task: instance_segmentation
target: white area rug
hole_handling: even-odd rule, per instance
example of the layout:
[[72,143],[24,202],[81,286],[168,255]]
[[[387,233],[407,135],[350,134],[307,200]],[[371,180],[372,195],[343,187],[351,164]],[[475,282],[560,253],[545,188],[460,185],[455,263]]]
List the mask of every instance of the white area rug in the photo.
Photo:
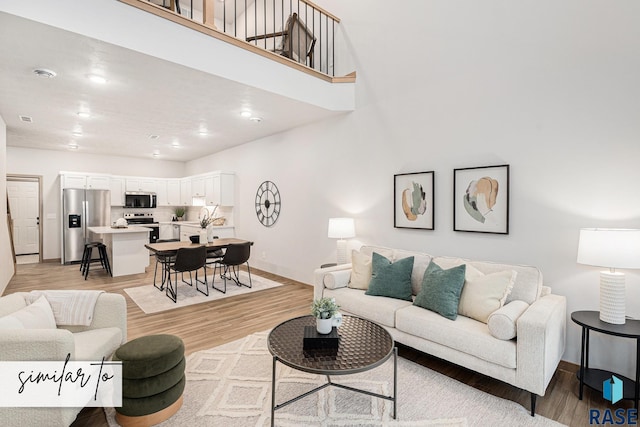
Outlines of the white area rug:
[[[210,301],[281,286],[283,284],[252,274],[252,289],[245,286],[237,286],[232,280],[227,280],[226,294],[211,288],[211,275],[208,275],[209,287],[209,296],[206,296],[201,293],[196,291],[194,274],[194,287],[180,281],[180,275],[178,275],[178,286],[177,303],[175,303],[166,296],[165,291],[161,291],[151,284],[130,288],[126,288],[125,291],[131,298],[146,314],[150,314],[174,309],[195,304],[205,303]],[[240,277],[242,283],[249,284],[248,274],[241,270]],[[218,288],[223,289],[223,280],[216,276],[215,285]],[[204,285],[199,284],[199,289],[204,290]],[[202,281],[203,275],[199,274],[198,278]],[[187,274],[184,278],[188,278]]]
[[[538,415],[531,417],[528,410],[519,404],[490,395],[402,358],[398,358],[398,420],[391,419],[392,402],[334,387],[329,387],[275,411],[275,426],[413,426],[492,426],[560,426],[563,425]],[[266,347],[267,332],[261,332],[212,349],[198,352],[188,357],[186,371],[187,381],[182,408],[171,418],[159,425],[163,426],[211,426],[240,427],[269,426],[270,420],[272,357]],[[297,371],[277,363],[277,402],[282,402],[307,391],[325,382],[325,377]],[[391,359],[379,367],[365,373],[331,377],[337,382],[387,395],[392,391],[393,363]],[[113,409],[108,407],[105,411],[110,426],[116,426]]]

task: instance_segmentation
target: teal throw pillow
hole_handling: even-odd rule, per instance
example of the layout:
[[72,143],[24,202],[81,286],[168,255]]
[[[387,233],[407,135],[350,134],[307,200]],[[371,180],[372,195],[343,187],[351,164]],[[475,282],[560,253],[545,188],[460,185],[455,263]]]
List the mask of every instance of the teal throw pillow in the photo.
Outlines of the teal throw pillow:
[[448,319],[455,320],[458,313],[458,307],[461,294],[465,279],[466,264],[465,264],[446,270],[444,270],[432,261],[431,261],[423,276],[422,288],[416,297],[413,305],[421,307],[436,312]]
[[365,295],[383,296],[410,301],[412,300],[411,274],[413,269],[414,257],[403,258],[393,263],[385,257],[373,251],[372,258],[372,277]]

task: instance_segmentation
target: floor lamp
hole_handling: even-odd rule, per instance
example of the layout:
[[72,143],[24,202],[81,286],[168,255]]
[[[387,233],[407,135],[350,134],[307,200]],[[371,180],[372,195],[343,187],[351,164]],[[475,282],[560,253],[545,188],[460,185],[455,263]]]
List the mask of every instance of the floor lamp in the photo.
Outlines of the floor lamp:
[[625,277],[624,273],[615,271],[616,268],[631,269],[640,269],[640,230],[632,229],[599,229],[581,229],[580,233],[577,262],[583,264],[609,268],[609,271],[600,271],[600,320],[613,324],[625,324],[626,304]]
[[337,264],[344,264],[348,262],[347,257],[347,243],[345,239],[355,237],[355,233],[354,218],[330,218],[328,228],[328,237],[338,239],[337,244]]

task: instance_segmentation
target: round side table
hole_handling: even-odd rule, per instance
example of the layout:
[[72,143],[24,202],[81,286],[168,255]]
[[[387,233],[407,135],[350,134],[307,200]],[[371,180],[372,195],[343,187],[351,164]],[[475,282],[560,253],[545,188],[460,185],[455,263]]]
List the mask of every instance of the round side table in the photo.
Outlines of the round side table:
[[[579,395],[581,401],[583,397],[583,387],[585,385],[601,393],[603,389],[602,383],[613,375],[620,378],[623,382],[623,399],[630,399],[634,401],[634,406],[637,410],[640,393],[640,320],[633,320],[627,319],[625,324],[612,324],[604,322],[600,320],[598,311],[576,311],[571,314],[571,320],[582,327],[582,334],[580,368],[577,375],[580,382]],[[590,331],[594,331],[613,336],[636,339],[636,368],[635,381],[611,371],[598,369],[589,368],[589,349],[590,345],[589,338]]]

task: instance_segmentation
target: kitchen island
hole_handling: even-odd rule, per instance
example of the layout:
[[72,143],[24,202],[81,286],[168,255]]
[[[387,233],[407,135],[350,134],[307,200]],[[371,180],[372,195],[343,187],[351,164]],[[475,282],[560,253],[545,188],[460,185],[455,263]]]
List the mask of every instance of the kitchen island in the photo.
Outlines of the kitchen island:
[[141,226],[129,226],[125,228],[115,228],[108,226],[96,226],[94,227],[87,227],[89,231],[100,235],[106,245],[111,267],[113,277],[134,274],[145,273],[145,269],[149,264],[149,252],[144,246],[149,243],[149,238],[150,228]]

